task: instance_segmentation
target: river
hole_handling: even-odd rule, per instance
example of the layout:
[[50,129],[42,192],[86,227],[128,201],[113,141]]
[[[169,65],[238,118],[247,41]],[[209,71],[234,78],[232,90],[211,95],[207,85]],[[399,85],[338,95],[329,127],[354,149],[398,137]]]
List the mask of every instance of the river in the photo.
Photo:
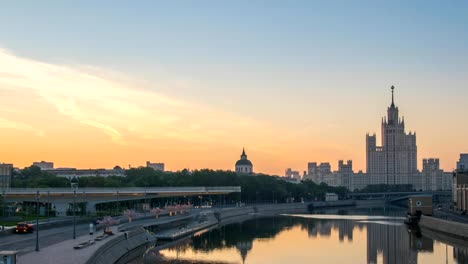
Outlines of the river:
[[381,263],[390,264],[419,263],[423,264],[442,263],[468,263],[468,246],[464,248],[456,247],[437,240],[431,235],[419,230],[409,230],[403,223],[404,211],[400,209],[379,208],[375,209],[321,210],[312,212],[308,214],[291,214],[272,217],[259,217],[239,223],[221,226],[178,242],[162,250],[150,250],[146,255],[131,263],[191,263],[195,264],[216,263],[275,264],[334,263]]

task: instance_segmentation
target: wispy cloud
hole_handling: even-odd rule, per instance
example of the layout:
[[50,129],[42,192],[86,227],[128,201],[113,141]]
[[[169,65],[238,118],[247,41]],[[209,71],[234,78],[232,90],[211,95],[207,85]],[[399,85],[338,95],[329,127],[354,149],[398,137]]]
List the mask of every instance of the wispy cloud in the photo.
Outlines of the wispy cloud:
[[38,136],[44,137],[44,132],[35,128],[28,124],[20,122],[9,120],[5,119],[0,117],[0,128],[14,129],[17,130],[28,132],[30,132]]
[[205,106],[171,98],[137,86],[133,86],[127,82],[122,83],[98,75],[104,71],[97,68],[62,65],[56,65],[19,57],[4,50],[0,50],[0,88],[30,91],[37,95],[39,99],[53,106],[60,115],[65,116],[83,125],[96,128],[109,137],[112,142],[123,145],[138,139],[169,138],[184,141],[208,142],[225,141],[237,141],[233,136],[251,131],[260,130],[268,131],[267,127],[259,122]]

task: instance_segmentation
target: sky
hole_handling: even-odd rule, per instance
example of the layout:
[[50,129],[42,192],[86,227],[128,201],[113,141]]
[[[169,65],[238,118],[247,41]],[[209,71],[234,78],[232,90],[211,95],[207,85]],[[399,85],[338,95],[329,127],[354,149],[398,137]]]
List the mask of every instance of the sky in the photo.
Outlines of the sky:
[[41,160],[53,161],[57,167],[102,168],[141,166],[147,161],[164,162],[168,170],[212,168],[232,170],[244,147],[257,172],[282,175],[287,167],[304,172],[309,161],[330,162],[335,170],[339,159],[353,160],[354,170],[365,170],[365,134],[376,133],[380,138],[380,123],[391,100],[390,86],[395,85],[395,101],[405,119],[407,131],[417,131],[419,170],[422,158],[440,158],[442,169],[453,170],[460,153],[468,153],[468,125],[465,119],[468,107],[468,3],[463,1],[136,1],[4,1],[0,5],[0,161],[24,167]]

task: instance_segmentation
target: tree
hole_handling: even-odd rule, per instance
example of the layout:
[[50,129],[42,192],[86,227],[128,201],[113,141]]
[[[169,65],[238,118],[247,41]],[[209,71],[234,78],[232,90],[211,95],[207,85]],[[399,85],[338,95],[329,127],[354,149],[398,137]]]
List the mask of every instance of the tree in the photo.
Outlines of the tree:
[[119,223],[119,221],[114,219],[110,216],[105,216],[102,220],[98,220],[97,223],[102,225],[106,228],[104,228],[104,233],[108,234],[112,234],[112,230],[111,232],[110,227],[111,226],[115,225]]

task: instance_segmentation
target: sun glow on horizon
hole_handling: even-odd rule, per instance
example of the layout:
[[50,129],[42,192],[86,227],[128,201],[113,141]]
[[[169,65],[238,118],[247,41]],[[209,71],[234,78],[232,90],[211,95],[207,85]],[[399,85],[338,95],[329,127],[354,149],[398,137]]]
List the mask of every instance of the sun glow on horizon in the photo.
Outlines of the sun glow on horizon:
[[[34,161],[46,160],[55,162],[57,167],[98,168],[110,168],[116,165],[134,167],[143,165],[147,161],[165,162],[167,170],[196,169],[209,168],[213,169],[234,170],[234,165],[244,145],[254,168],[253,172],[282,175],[286,167],[301,171],[306,170],[308,161],[330,162],[334,170],[339,159],[353,160],[354,171],[365,170],[365,145],[366,119],[356,124],[353,119],[339,117],[343,124],[333,120],[322,122],[321,112],[316,111],[304,125],[290,127],[269,119],[261,120],[257,117],[229,111],[218,106],[182,99],[159,92],[159,90],[178,89],[178,85],[154,82],[144,83],[131,76],[103,68],[92,66],[54,64],[22,57],[0,48],[0,95],[3,100],[0,110],[0,134],[2,141],[0,152],[0,161],[12,163],[19,167],[29,166]],[[440,145],[426,136],[425,143],[418,139],[418,147],[432,149]],[[445,149],[443,155],[434,155],[441,158],[442,165],[455,162],[445,157],[459,154]],[[192,85],[188,82],[174,80],[175,84]],[[330,110],[326,117],[336,114],[337,110]],[[413,116],[410,128],[414,121],[423,122]],[[350,130],[342,130],[351,125],[355,127]],[[313,118],[321,118],[317,123],[312,122]],[[418,158],[429,157],[423,153]],[[365,105],[359,105],[360,112]],[[404,114],[411,111],[404,108]],[[437,127],[431,132],[439,132]],[[382,106],[381,114],[386,106]]]

